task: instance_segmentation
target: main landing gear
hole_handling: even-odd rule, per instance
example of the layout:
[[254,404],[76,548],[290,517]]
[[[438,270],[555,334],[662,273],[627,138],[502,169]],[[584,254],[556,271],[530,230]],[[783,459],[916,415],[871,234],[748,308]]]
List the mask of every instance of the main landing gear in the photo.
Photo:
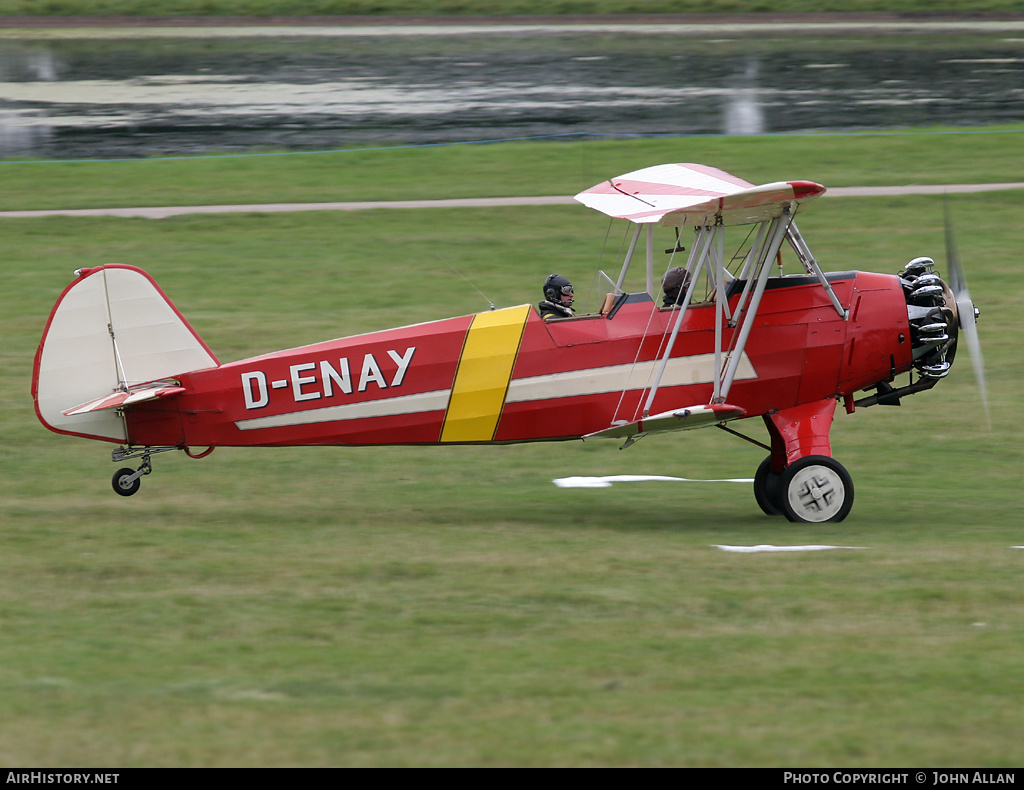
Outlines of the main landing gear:
[[811,455],[799,459],[779,473],[771,471],[771,455],[763,461],[755,474],[754,483],[755,498],[762,511],[769,515],[784,515],[792,522],[820,523],[842,521],[849,513],[853,505],[854,493],[852,478],[842,465],[829,456]]
[[768,515],[783,515],[792,522],[818,523],[843,521],[853,506],[854,488],[851,476],[841,464],[831,457],[829,433],[836,405],[834,398],[765,415],[764,421],[771,438],[771,454],[759,465],[754,480],[754,496],[761,510]]

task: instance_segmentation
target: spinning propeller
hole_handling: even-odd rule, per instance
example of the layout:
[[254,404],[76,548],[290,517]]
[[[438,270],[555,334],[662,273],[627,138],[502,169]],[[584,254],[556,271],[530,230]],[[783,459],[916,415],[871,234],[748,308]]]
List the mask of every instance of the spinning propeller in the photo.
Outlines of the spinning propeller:
[[944,207],[946,250],[949,284],[955,301],[960,333],[957,339],[961,336],[965,339],[980,393],[987,425],[991,429],[991,421],[984,370],[984,366],[976,322],[980,312],[974,305],[969,293],[968,286],[959,258],[947,201]]

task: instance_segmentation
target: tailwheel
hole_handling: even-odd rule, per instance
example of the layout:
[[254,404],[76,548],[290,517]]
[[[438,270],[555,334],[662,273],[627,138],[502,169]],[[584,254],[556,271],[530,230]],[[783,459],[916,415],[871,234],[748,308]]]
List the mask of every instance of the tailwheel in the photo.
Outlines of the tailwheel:
[[839,522],[846,518],[852,507],[854,496],[854,489],[851,476],[843,466],[829,456],[811,455],[799,459],[787,467],[780,476],[779,485],[780,502],[782,511],[790,521],[810,523]]
[[141,470],[137,471],[125,466],[115,472],[112,479],[112,486],[114,491],[121,496],[130,496],[136,493],[141,487]]
[[780,482],[782,477],[781,473],[771,472],[771,455],[759,465],[754,478],[754,494],[756,502],[763,512],[770,516],[782,515],[781,488]]
[[148,447],[138,453],[122,448],[112,453],[112,458],[117,461],[130,457],[142,457],[142,463],[138,469],[134,470],[129,467],[124,467],[117,470],[112,477],[112,488],[118,495],[127,497],[135,494],[141,488],[141,477],[152,472],[151,456],[152,452],[162,452],[164,448],[156,449]]

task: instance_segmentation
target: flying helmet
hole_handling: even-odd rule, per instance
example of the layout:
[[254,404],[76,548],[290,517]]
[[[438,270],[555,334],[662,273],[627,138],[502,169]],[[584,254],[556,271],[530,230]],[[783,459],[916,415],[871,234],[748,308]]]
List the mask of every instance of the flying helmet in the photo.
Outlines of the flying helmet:
[[685,267],[675,267],[667,271],[663,278],[662,284],[665,295],[672,300],[678,302],[681,289],[688,283]]
[[570,297],[567,305],[573,304],[573,287],[570,281],[566,278],[555,274],[548,276],[543,285],[543,292],[546,300],[559,304],[565,304],[560,297],[564,296]]

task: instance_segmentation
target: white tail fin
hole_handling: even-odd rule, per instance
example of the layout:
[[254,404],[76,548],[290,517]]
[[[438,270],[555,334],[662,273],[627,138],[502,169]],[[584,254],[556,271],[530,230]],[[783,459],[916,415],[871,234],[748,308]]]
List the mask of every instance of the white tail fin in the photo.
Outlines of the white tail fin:
[[[36,355],[32,390],[40,422],[55,432],[126,443],[124,420],[116,408],[76,408],[121,392],[129,396],[140,390],[153,390],[142,385],[168,380],[186,373],[216,366],[220,363],[148,274],[134,267],[116,264],[79,270],[77,279],[63,292],[52,311]],[[173,394],[169,383],[166,394]]]

